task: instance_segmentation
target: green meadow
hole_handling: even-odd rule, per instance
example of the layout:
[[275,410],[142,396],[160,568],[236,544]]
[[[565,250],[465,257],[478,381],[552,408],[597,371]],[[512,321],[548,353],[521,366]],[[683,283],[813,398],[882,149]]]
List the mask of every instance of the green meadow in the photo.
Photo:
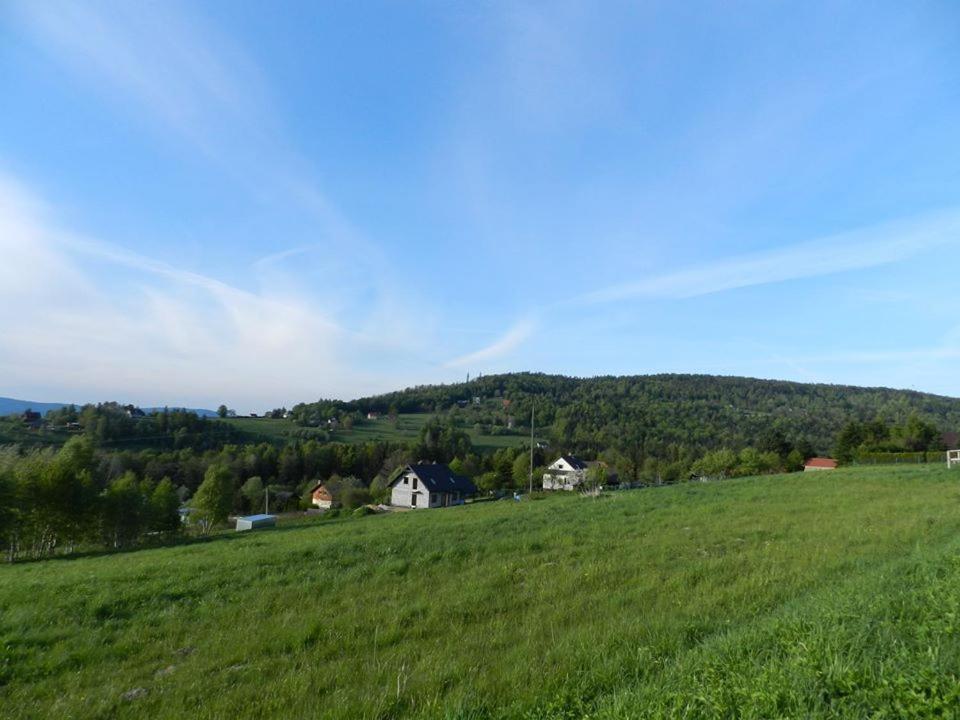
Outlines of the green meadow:
[[960,713],[960,472],[922,465],[908,468],[864,468],[623,491],[592,499],[571,495],[291,525],[168,548],[26,563],[0,568],[0,716],[7,718],[694,718],[859,718],[952,717]]

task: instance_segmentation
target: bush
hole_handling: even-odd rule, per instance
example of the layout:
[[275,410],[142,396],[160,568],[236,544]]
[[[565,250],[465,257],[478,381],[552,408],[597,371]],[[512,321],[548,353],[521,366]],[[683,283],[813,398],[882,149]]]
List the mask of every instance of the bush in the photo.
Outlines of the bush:
[[344,509],[350,509],[357,508],[371,502],[372,497],[370,492],[367,488],[349,487],[345,487],[340,494],[341,503]]
[[364,505],[353,510],[352,515],[358,517],[375,514],[375,511],[368,506]]

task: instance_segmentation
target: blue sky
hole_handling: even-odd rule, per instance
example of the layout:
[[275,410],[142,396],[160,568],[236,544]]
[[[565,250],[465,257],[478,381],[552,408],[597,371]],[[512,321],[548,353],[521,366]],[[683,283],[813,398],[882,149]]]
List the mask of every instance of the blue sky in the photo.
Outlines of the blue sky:
[[216,405],[255,410],[322,397],[348,397],[479,374],[528,369],[577,375],[695,372],[904,387],[960,396],[960,89],[960,8],[954,2],[863,3],[293,2],[14,2],[0,7],[0,394],[44,400]]

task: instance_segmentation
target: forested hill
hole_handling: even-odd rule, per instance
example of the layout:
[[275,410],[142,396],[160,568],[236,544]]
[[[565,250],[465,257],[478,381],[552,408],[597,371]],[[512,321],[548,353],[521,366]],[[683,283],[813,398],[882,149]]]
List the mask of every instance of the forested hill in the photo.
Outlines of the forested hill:
[[599,448],[638,433],[655,446],[673,444],[702,447],[741,447],[753,444],[765,432],[775,428],[794,441],[808,441],[817,451],[828,451],[842,427],[851,420],[868,421],[880,418],[894,424],[902,424],[913,414],[944,431],[960,431],[960,399],[912,391],[715,376],[671,374],[636,376],[579,378],[533,373],[489,375],[464,383],[416,387],[345,403],[321,403],[297,406],[295,416],[330,410],[391,413],[449,413],[477,423],[504,424],[512,417],[516,426],[528,426],[531,406],[535,402],[537,433],[547,435],[560,447]]

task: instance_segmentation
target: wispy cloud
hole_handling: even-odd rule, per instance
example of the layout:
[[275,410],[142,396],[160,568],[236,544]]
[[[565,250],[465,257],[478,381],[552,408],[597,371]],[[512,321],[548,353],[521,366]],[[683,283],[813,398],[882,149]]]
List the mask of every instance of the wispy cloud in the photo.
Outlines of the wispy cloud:
[[385,390],[401,380],[364,359],[388,357],[399,367],[423,367],[390,341],[390,332],[363,334],[347,330],[334,318],[321,313],[309,295],[248,291],[203,274],[184,270],[97,239],[83,238],[59,226],[50,210],[14,180],[0,176],[0,307],[0,326],[7,341],[0,344],[0,375],[11,390],[20,389],[53,398],[94,399],[117,397],[137,402],[210,403],[225,401],[254,409],[317,397]]
[[454,368],[479,365],[505,356],[512,352],[528,339],[535,330],[536,324],[534,320],[528,317],[517,322],[503,335],[487,346],[478,350],[456,358],[445,363],[445,367]]
[[820,370],[819,375],[829,374],[829,382],[848,382],[852,384],[894,387],[905,387],[957,397],[955,366],[960,358],[960,325],[953,325],[938,337],[933,333],[927,342],[896,342],[891,346],[882,342],[887,338],[878,338],[876,346],[872,347],[839,347],[832,349],[828,346],[821,352],[798,352],[791,358],[793,362]]
[[156,122],[183,135],[193,143],[215,155],[225,139],[223,133],[257,133],[272,120],[266,110],[269,105],[259,69],[245,55],[195,14],[175,3],[73,2],[69,0],[50,0],[46,2],[16,2],[14,6],[20,19],[43,49],[104,92],[119,94],[125,102],[132,100]]
[[[261,396],[299,382],[311,398],[310,384],[331,395],[353,394],[385,385],[371,376],[365,379],[358,365],[370,365],[371,348],[389,349],[395,368],[422,368],[423,362],[405,355],[403,348],[415,325],[424,337],[436,323],[434,310],[412,290],[397,288],[394,268],[383,249],[350,220],[314,178],[314,170],[291,143],[265,77],[257,63],[197,10],[178,2],[132,4],[110,0],[86,3],[52,0],[42,3],[16,2],[14,15],[40,48],[96,92],[143,119],[153,131],[177,142],[257,201],[274,206],[284,219],[308,230],[310,242],[270,253],[252,264],[245,288],[228,285],[214,275],[173,267],[109,242],[69,232],[51,232],[47,213],[23,214],[27,199],[16,198],[19,229],[11,237],[26,265],[30,236],[47,238],[28,252],[44,273],[36,282],[58,277],[56,268],[89,285],[91,293],[76,293],[89,300],[101,292],[92,264],[137,275],[131,294],[121,305],[133,313],[133,302],[162,332],[147,344],[160,354],[165,346],[172,354],[203,360],[190,345],[212,337],[232,348],[230,365],[243,365],[252,378],[255,362],[265,363],[267,341],[284,350],[283,377],[258,377],[256,384]],[[95,307],[73,301],[74,321],[92,321],[96,312],[112,318],[119,307],[106,301]],[[23,193],[9,181],[0,202]],[[211,387],[228,387],[229,373],[213,380]],[[15,253],[5,267],[12,275],[20,264]],[[120,330],[128,325],[104,321],[103,328]],[[52,316],[58,309],[43,303]]]
[[175,0],[159,3],[130,3],[114,0],[80,3],[69,0],[51,0],[39,3],[26,1],[14,3],[21,24],[44,52],[104,96],[115,98],[124,109],[131,109],[159,132],[185,143],[191,152],[211,163],[255,199],[306,215],[313,224],[314,235],[332,253],[347,243],[363,248],[362,258],[371,273],[385,271],[381,250],[348,219],[316,179],[315,171],[293,144],[264,72],[252,57],[191,7]]
[[866,269],[899,262],[939,247],[960,244],[960,211],[952,210],[922,217],[874,226],[760,253],[741,255],[678,271],[593,291],[572,300],[573,304],[592,304],[640,298],[690,298],[728,290]]

